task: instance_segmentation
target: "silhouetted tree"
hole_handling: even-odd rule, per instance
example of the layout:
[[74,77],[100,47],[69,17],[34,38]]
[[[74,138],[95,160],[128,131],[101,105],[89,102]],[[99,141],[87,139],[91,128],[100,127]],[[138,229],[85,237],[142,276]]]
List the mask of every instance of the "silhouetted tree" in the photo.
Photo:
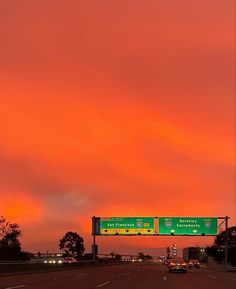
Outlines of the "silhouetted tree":
[[150,255],[146,255],[142,252],[139,252],[138,255],[138,259],[144,261],[148,261],[152,260],[152,256]]
[[[236,245],[236,226],[234,226],[229,228],[228,229],[227,236],[228,242],[228,246],[231,247],[235,247]],[[226,237],[226,233],[225,231],[221,231],[216,237],[214,241],[214,244],[219,247],[220,246],[225,246]]]
[[138,255],[138,259],[144,260],[145,258],[145,256],[143,252],[139,252]]
[[83,238],[80,235],[75,232],[68,231],[60,241],[59,246],[60,250],[63,250],[65,254],[65,255],[69,256],[70,255],[77,257],[78,259],[81,258],[84,251],[85,250],[83,242]]
[[236,225],[232,227],[228,228],[228,232],[223,231],[216,236],[213,245],[206,248],[206,254],[213,257],[215,261],[219,262],[217,263],[222,263],[224,259],[225,255],[225,247],[226,237],[228,241],[228,249],[229,247],[228,254],[228,260],[232,265],[236,265]]
[[224,248],[219,246],[219,247],[215,245],[211,246],[206,247],[205,251],[207,255],[213,257],[216,262],[217,260],[217,263],[222,263],[224,259]]
[[145,258],[146,256],[146,260],[152,260],[152,256],[150,255],[146,255]]
[[167,259],[170,259],[170,249],[169,245],[166,249],[167,257]]
[[21,237],[21,232],[19,228],[19,225],[15,223],[12,224],[7,221],[2,215],[0,218],[0,260],[16,260],[21,259],[22,254],[21,249],[21,245],[19,239],[20,235]]
[[230,263],[234,266],[236,266],[236,246],[229,248],[228,255],[229,263]]
[[121,260],[122,256],[119,254],[115,254],[115,259],[117,260]]

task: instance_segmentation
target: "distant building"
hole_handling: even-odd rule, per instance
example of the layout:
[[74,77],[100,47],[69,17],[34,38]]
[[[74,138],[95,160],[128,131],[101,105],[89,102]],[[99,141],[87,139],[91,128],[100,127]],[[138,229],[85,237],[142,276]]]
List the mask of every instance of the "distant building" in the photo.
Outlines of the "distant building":
[[191,260],[192,259],[196,259],[203,262],[207,262],[208,257],[207,256],[205,252],[205,247],[188,247],[183,249],[183,258],[187,261]]
[[38,259],[43,258],[45,259],[50,258],[60,258],[64,255],[61,253],[51,253],[47,252],[45,253],[37,252],[39,253],[33,253],[34,258],[37,258],[35,259],[40,258]]

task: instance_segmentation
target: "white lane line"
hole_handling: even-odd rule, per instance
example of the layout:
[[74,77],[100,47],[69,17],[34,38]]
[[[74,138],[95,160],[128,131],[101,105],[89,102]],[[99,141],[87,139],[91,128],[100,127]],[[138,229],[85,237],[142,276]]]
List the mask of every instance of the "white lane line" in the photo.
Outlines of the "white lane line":
[[18,286],[8,287],[4,289],[12,289],[19,288],[26,287],[26,285],[20,285]]
[[74,275],[76,277],[87,276],[89,274],[85,273],[80,274]]
[[163,277],[165,281],[167,280],[166,276]]
[[105,282],[101,284],[97,285],[97,288],[99,288],[110,283],[112,281],[109,281]]
[[208,277],[213,279],[217,279],[217,277],[212,275],[207,275]]

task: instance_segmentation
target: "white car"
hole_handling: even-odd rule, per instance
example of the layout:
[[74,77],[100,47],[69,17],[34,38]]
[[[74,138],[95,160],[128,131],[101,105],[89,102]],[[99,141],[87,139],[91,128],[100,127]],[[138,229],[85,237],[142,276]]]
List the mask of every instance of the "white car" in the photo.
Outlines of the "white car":
[[77,260],[73,257],[66,257],[64,258],[63,258],[62,262],[65,263],[77,263]]

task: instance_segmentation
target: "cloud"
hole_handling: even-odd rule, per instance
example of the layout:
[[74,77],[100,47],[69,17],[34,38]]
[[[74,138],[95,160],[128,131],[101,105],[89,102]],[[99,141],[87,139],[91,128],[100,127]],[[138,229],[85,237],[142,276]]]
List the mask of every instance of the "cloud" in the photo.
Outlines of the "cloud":
[[[0,29],[2,40],[0,55],[0,88],[1,92],[0,115],[0,192],[2,200],[1,208],[5,214],[22,224],[24,231],[24,240],[29,248],[35,248],[44,242],[43,246],[53,248],[53,244],[67,228],[75,228],[82,232],[88,243],[91,227],[90,218],[94,215],[131,215],[188,214],[207,215],[230,214],[232,222],[235,218],[235,155],[235,120],[234,21],[235,16],[232,1],[209,0],[190,4],[183,0],[177,2],[161,1],[98,1],[25,1],[18,2],[2,1],[0,5]],[[31,206],[35,216],[30,211]]]
[[8,191],[7,193],[1,191],[1,201],[0,206],[1,214],[8,219],[11,223],[20,223],[19,226],[26,226],[31,224],[36,223],[41,220],[43,213],[43,206],[37,197],[31,195],[25,192]]

